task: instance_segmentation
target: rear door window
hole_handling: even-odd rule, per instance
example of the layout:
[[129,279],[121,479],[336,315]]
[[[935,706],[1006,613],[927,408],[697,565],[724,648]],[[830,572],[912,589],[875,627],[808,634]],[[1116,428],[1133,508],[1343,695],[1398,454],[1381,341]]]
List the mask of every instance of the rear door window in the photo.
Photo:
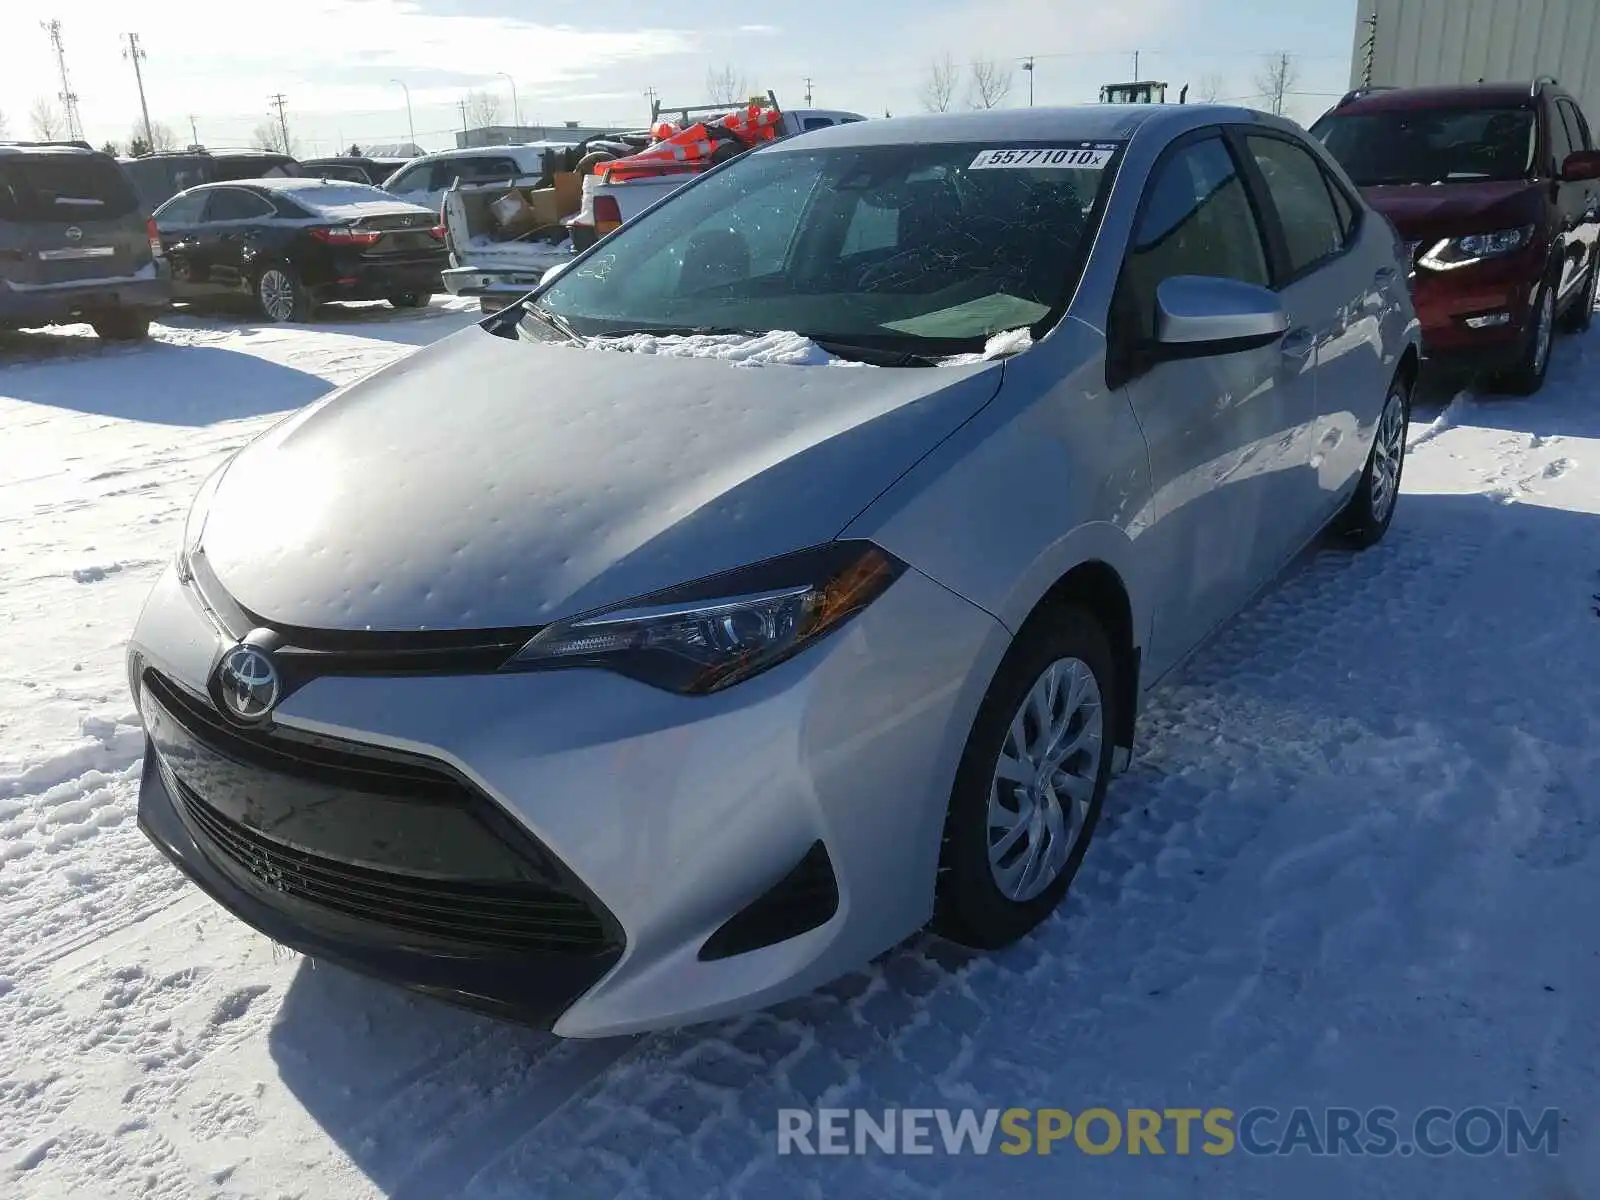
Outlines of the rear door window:
[[0,159],[0,219],[74,224],[123,218],[137,212],[141,204],[130,179],[114,160],[98,156],[62,154],[34,159]]
[[240,188],[222,188],[211,192],[204,219],[207,223],[216,222],[261,219],[274,215],[277,211],[270,203],[260,196]]

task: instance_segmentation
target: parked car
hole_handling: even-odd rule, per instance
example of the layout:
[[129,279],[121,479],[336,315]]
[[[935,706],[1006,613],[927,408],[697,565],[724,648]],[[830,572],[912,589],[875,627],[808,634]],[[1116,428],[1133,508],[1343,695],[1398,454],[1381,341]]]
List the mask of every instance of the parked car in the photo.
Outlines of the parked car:
[[412,161],[389,177],[381,186],[395,195],[439,213],[446,191],[458,181],[465,183],[501,183],[545,176],[555,169],[554,159],[568,149],[568,143],[536,142],[520,145],[465,148],[429,154]]
[[0,330],[88,322],[102,339],[137,340],[146,337],[152,317],[168,305],[169,278],[154,224],[116,160],[82,142],[0,142]]
[[317,305],[327,301],[387,299],[396,308],[422,307],[442,288],[441,272],[447,261],[443,230],[434,214],[368,185],[302,178],[286,178],[203,185],[183,192],[156,210],[154,220],[172,269],[174,299],[196,301],[249,297],[264,318],[275,322],[308,320]]
[[1084,857],[1114,769],[1127,764],[1142,698],[1325,528],[1368,546],[1394,519],[1420,338],[1392,235],[1322,148],[1286,119],[1215,106],[1087,107],[930,115],[839,126],[763,146],[699,177],[503,312],[344,388],[268,431],[208,478],[133,634],[127,666],[147,734],[138,821],[155,843],[211,896],[279,942],[461,1004],[588,1038],[702,1020],[777,1001],[854,968],[925,925],[973,947],[1018,940],[1056,908]]
[[299,164],[303,176],[363,183],[380,186],[409,160],[376,159],[360,156],[348,155],[304,160]]
[[268,151],[195,148],[186,152],[164,152],[120,160],[146,206],[152,210],[180,192],[205,183],[261,178],[297,177],[302,173],[299,164],[292,156]]
[[1489,371],[1507,391],[1525,394],[1539,390],[1545,378],[1558,322],[1573,331],[1589,328],[1600,282],[1600,161],[1589,123],[1573,96],[1552,81],[1528,83],[1354,91],[1312,127],[1376,209],[1389,218],[1403,238],[1428,357]]

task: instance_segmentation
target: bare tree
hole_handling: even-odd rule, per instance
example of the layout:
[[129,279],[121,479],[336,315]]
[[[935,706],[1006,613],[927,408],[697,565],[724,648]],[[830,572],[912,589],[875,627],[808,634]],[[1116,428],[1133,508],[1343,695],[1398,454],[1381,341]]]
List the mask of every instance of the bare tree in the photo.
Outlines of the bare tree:
[[29,121],[34,136],[41,140],[53,140],[58,138],[64,133],[66,126],[65,117],[57,103],[47,96],[41,96],[35,99],[29,111]]
[[931,64],[921,92],[921,98],[924,109],[930,112],[945,112],[951,110],[959,80],[959,69],[951,55],[947,52],[942,59]]
[[[142,147],[144,152],[170,152],[179,148],[177,138],[173,130],[162,122],[152,120],[147,134],[144,122],[141,118],[134,123],[129,139],[130,147]],[[136,149],[135,156],[139,153]]]
[[1225,77],[1217,73],[1210,73],[1202,77],[1196,88],[1197,99],[1204,103],[1217,103],[1222,97],[1226,87]]
[[1255,77],[1255,85],[1266,102],[1265,108],[1275,115],[1284,115],[1286,99],[1299,80],[1299,66],[1288,52],[1279,52],[1268,57]]
[[286,146],[282,125],[277,120],[267,119],[257,124],[253,129],[251,135],[251,144],[256,148],[273,152],[293,155],[297,153],[298,145],[297,139],[290,137]]
[[[108,140],[101,147],[101,152],[114,157],[120,157],[121,153],[121,147],[113,140]],[[3,130],[0,130],[0,134],[3,134]]]
[[738,72],[730,65],[725,65],[721,68],[708,71],[706,89],[709,102],[715,104],[735,104],[749,99],[752,92],[752,85],[744,74]]
[[971,75],[968,97],[969,106],[975,109],[992,109],[1002,104],[1010,92],[1013,80],[1013,71],[1011,67],[989,59],[976,59],[971,63],[970,70]]
[[468,91],[465,100],[465,118],[472,127],[483,128],[494,125],[500,113],[500,102],[497,96],[488,91]]

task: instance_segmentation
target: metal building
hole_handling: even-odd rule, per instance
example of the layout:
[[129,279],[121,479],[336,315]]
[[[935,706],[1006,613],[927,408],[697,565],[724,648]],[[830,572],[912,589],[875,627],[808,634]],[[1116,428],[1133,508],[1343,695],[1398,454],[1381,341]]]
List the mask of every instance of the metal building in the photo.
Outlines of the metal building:
[[1530,81],[1540,76],[1552,76],[1578,97],[1592,124],[1600,127],[1600,0],[1359,0],[1350,86],[1364,83],[1370,58],[1372,85],[1406,86],[1474,82]]

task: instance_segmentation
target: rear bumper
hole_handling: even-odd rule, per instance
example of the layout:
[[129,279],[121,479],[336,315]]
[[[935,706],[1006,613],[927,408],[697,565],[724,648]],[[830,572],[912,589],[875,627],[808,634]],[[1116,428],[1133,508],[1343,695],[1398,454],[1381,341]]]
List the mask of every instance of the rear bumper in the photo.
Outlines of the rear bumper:
[[396,295],[417,293],[431,295],[442,292],[441,272],[447,259],[442,252],[434,262],[411,262],[400,264],[339,264],[339,274],[312,286],[315,297],[320,300],[376,300]]
[[453,295],[500,301],[502,307],[526,295],[538,285],[548,266],[524,269],[491,269],[468,267],[453,268],[443,271],[443,283],[446,290]]
[[91,313],[107,310],[130,309],[154,313],[166,308],[172,297],[170,281],[164,268],[151,270],[148,276],[33,287],[18,287],[0,279],[0,325],[23,326],[71,323],[86,319]]

